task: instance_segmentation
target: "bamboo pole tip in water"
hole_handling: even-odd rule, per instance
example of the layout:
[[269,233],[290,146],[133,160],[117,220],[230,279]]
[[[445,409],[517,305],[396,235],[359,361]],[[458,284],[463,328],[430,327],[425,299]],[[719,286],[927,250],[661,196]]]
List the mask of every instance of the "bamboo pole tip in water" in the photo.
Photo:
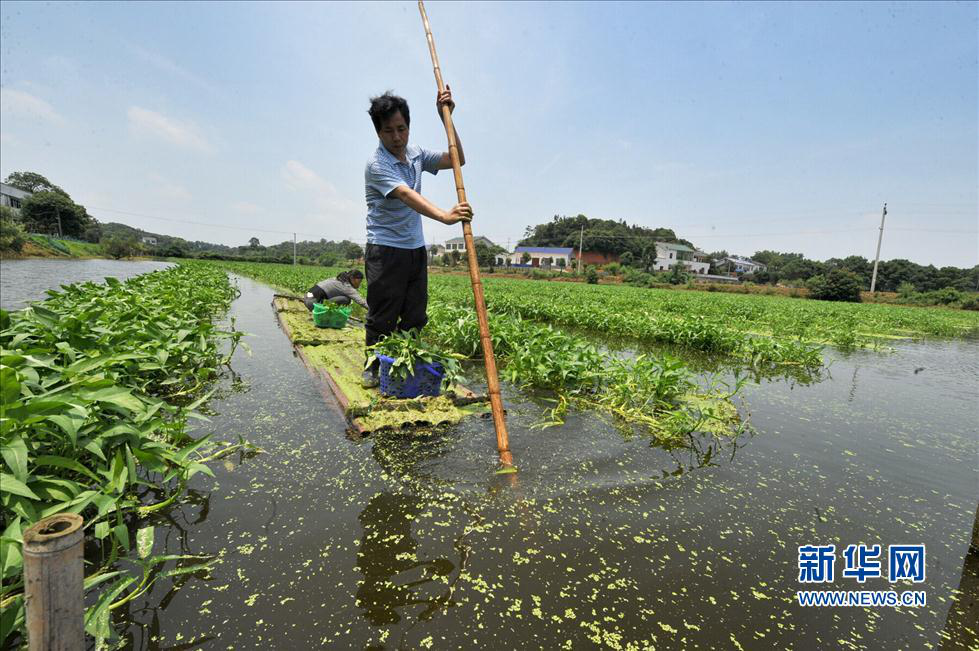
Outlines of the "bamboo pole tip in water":
[[25,552],[49,553],[58,551],[76,544],[78,539],[82,537],[83,518],[77,514],[67,513],[61,513],[43,519],[28,528],[23,535],[23,547]]

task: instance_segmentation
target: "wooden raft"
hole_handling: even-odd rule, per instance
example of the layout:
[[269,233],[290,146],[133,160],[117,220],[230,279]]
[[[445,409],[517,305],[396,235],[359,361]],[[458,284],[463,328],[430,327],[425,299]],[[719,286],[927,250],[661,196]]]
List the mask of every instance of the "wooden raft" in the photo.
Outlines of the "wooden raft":
[[413,399],[396,399],[383,397],[377,388],[365,389],[360,385],[365,359],[365,336],[363,328],[349,323],[342,329],[318,328],[314,325],[309,311],[299,299],[276,296],[272,302],[280,325],[293,344],[296,353],[310,372],[320,383],[325,395],[332,393],[356,434],[362,435],[385,430],[396,430],[458,423],[465,417],[489,412],[488,397],[479,395],[460,385],[455,385],[438,397],[421,397]]

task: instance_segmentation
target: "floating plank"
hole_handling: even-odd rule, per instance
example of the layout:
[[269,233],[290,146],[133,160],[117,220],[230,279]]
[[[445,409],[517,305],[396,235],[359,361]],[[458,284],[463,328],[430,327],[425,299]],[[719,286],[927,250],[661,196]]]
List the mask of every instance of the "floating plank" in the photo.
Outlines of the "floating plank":
[[479,395],[460,385],[453,386],[439,397],[421,397],[413,399],[396,399],[383,397],[377,389],[365,389],[360,385],[365,359],[365,334],[363,328],[350,323],[343,329],[318,328],[313,324],[309,311],[299,299],[275,296],[273,304],[280,325],[292,342],[297,353],[312,375],[325,385],[336,399],[355,432],[362,435],[385,430],[396,430],[458,423],[465,417],[489,412],[488,397]]

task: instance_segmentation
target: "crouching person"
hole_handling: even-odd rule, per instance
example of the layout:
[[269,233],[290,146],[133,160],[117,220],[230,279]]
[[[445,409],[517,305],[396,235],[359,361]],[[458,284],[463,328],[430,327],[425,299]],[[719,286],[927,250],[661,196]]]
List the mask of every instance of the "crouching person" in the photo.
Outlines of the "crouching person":
[[326,279],[318,283],[308,290],[304,298],[304,303],[308,309],[312,310],[314,304],[329,301],[341,305],[347,305],[354,302],[367,310],[368,304],[358,291],[363,279],[363,273],[356,269],[342,272],[334,278]]

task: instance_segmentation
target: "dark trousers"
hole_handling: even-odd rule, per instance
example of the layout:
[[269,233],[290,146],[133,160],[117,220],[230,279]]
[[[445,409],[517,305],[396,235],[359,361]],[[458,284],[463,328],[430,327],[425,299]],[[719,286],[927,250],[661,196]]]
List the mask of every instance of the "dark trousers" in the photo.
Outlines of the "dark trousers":
[[[367,300],[369,309],[366,320],[366,344],[370,346],[396,330],[422,329],[427,323],[427,252],[425,247],[406,249],[368,243],[365,249],[365,261],[368,290]],[[376,371],[376,362],[371,368]]]
[[351,302],[348,296],[341,295],[331,298],[329,298],[326,292],[316,284],[306,293],[306,296],[302,299],[308,310],[312,311],[314,304],[323,302],[328,300],[339,305],[347,305]]

